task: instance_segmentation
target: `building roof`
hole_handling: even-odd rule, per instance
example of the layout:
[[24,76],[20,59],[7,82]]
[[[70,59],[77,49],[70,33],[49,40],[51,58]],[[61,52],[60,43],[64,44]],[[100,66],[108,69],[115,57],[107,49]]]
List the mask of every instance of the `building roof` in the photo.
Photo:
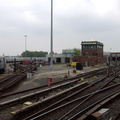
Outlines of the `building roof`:
[[96,41],[82,41],[81,45],[88,45],[92,44],[93,46],[93,44],[102,45],[103,47],[103,43]]

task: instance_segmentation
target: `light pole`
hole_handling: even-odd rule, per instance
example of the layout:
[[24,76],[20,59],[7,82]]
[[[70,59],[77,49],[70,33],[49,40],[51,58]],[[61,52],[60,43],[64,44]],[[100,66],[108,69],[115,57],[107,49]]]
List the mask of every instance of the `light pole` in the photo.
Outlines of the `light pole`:
[[50,69],[53,69],[53,0],[51,0],[51,58],[50,65]]
[[109,67],[111,65],[112,59],[111,48],[110,49],[110,54],[109,63]]
[[26,44],[27,40],[26,42],[27,36],[26,34],[25,36],[25,59],[26,57]]

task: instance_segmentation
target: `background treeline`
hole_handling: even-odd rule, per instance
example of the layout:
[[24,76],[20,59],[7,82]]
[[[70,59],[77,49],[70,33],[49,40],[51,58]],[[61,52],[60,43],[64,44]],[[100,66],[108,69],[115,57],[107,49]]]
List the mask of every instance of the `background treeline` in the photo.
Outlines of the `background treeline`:
[[[26,57],[46,57],[46,56],[48,53],[49,52],[37,51],[26,51]],[[25,52],[24,52],[20,55],[23,57],[25,57]]]

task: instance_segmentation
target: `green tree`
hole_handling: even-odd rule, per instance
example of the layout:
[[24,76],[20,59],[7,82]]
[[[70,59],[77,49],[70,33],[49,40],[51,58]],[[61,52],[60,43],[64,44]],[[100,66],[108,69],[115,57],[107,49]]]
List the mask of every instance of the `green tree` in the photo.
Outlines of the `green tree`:
[[80,56],[80,50],[76,48],[74,48],[74,56]]
[[[49,52],[37,51],[26,51],[26,57],[46,57],[46,56],[48,53]],[[25,52],[24,52],[20,55],[23,57],[25,57]]]

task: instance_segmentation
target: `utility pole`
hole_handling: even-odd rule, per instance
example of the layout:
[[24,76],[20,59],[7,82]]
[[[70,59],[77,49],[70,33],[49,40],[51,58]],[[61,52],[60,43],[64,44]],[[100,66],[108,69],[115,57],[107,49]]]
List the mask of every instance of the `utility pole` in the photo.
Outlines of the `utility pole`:
[[27,35],[25,35],[25,59],[26,57],[26,44],[27,40],[26,42]]
[[50,67],[50,69],[53,69],[53,0],[51,0],[51,54],[50,52],[51,56]]

